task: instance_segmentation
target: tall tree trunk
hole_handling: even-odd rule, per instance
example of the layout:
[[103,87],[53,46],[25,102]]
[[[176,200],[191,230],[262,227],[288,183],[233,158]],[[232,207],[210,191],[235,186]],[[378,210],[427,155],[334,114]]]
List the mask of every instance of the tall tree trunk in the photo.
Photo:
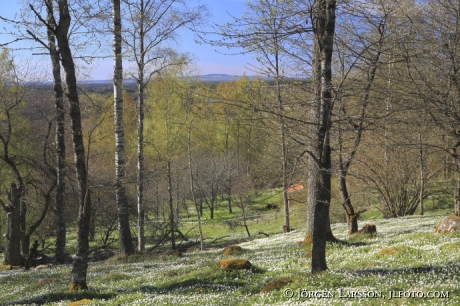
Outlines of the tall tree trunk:
[[124,183],[125,177],[125,148],[124,137],[123,114],[123,105],[122,88],[123,84],[122,65],[122,46],[120,0],[112,0],[113,8],[113,41],[114,63],[114,75],[113,79],[114,91],[114,119],[115,141],[115,159],[116,181],[116,198],[118,218],[119,244],[120,255],[131,255],[134,251],[129,221],[129,214],[128,205]]
[[204,248],[204,241],[201,222],[201,214],[199,206],[197,202],[195,191],[193,174],[192,167],[191,146],[191,130],[193,118],[192,119],[189,124],[188,129],[187,139],[188,157],[188,162],[190,181],[190,186],[194,205],[197,212],[198,226],[200,237],[200,248],[203,252]]
[[[288,186],[287,167],[287,148],[285,132],[285,126],[284,119],[281,114],[280,119],[280,131],[282,166],[282,178],[283,192],[282,196],[283,202],[284,220],[284,224],[285,232],[290,232],[290,228],[289,205],[289,201],[287,191]],[[279,81],[277,76],[276,86],[277,84],[277,92],[280,112],[284,111],[283,110]]]
[[137,189],[137,195],[138,229],[138,251],[142,253],[145,249],[144,214],[144,170],[144,144],[143,140],[144,122],[144,73],[145,65],[144,61],[145,59],[144,40],[145,36],[144,29],[144,17],[145,19],[144,10],[144,0],[140,0],[139,8],[140,6],[139,29],[139,51],[138,74],[138,150]]
[[21,246],[22,254],[28,254],[29,252],[29,241],[25,241],[28,239],[25,237],[26,229],[26,225],[27,205],[23,198],[20,202],[20,234]]
[[139,71],[138,89],[139,93],[138,102],[138,150],[137,189],[137,201],[138,223],[138,251],[142,253],[145,249],[144,216],[145,212],[144,207],[144,150],[143,134],[144,126],[144,99],[143,95],[144,91],[143,72]]
[[[458,217],[460,217],[460,172],[457,168],[457,182],[455,191],[454,204],[454,215]],[[458,163],[457,160],[456,163]]]
[[241,208],[243,220],[243,226],[244,226],[246,231],[248,235],[249,238],[251,236],[249,230],[248,225],[247,227],[246,216],[246,211],[245,206],[246,204],[242,202],[241,204]]
[[6,241],[4,255],[4,264],[15,266],[19,266],[21,263],[21,243],[20,224],[21,208],[20,204],[24,188],[23,185],[16,186],[16,184],[11,184],[11,189],[7,193],[8,199],[8,203],[9,204],[5,205],[2,200],[0,203],[7,215],[7,224]]
[[424,163],[423,158],[423,146],[421,133],[419,133],[419,140],[420,144],[419,148],[420,158],[420,188],[419,197],[420,211],[420,215],[424,215],[424,199],[425,179]]
[[167,162],[168,188],[169,204],[170,213],[169,214],[171,234],[171,243],[172,249],[175,249],[175,223],[174,210],[173,203],[172,186],[172,182],[171,167],[169,159]]
[[346,175],[341,172],[339,175],[339,189],[342,202],[342,205],[345,211],[347,216],[348,234],[350,235],[354,233],[358,232],[358,214],[356,214],[354,209],[351,203],[350,196],[347,188],[346,179]]
[[230,123],[228,117],[229,119],[229,114],[227,114],[227,119],[225,123],[225,159],[227,163],[226,164],[228,172],[228,182],[225,187],[225,188],[227,195],[227,203],[228,211],[231,215],[233,213],[232,208],[232,198],[231,194],[232,190],[232,166],[229,159],[229,129]]
[[309,170],[308,187],[308,210],[306,239],[312,239],[313,243],[312,256],[312,273],[316,273],[327,269],[325,251],[329,222],[329,210],[331,199],[331,156],[329,132],[331,122],[332,102],[332,72],[331,67],[333,47],[333,40],[335,29],[335,18],[336,0],[320,0],[314,2],[313,13],[314,40],[313,61],[313,78],[315,95],[310,116],[313,124],[310,129],[311,144],[309,146],[310,157],[308,163]]
[[70,25],[71,19],[67,0],[61,0],[59,3],[59,23],[54,32],[57,40],[59,49],[61,56],[61,62],[65,72],[65,78],[68,92],[67,95],[70,104],[69,113],[71,120],[72,139],[74,152],[75,168],[77,177],[79,196],[79,210],[77,224],[77,236],[76,257],[74,261],[71,273],[71,281],[70,290],[87,289],[87,267],[89,244],[88,238],[90,221],[91,209],[90,191],[88,187],[88,182],[81,119],[81,115],[74,62],[68,39],[68,32]]
[[[145,217],[144,202],[144,143],[143,139],[144,123],[144,77],[143,70],[139,66],[138,89],[138,153],[137,158],[138,158],[137,181],[137,201],[138,223],[138,251],[142,253],[145,249],[145,244],[144,221]],[[144,57],[141,55],[142,59]]]
[[[66,231],[65,210],[65,156],[66,152],[65,139],[65,114],[62,83],[61,78],[59,53],[56,47],[55,36],[52,30],[48,28],[47,33],[48,44],[52,66],[53,80],[53,89],[55,98],[56,118],[56,134],[55,138],[56,146],[56,171],[57,177],[56,200],[56,227],[55,260],[56,264],[63,264],[65,261]],[[47,23],[52,24],[53,20],[53,0],[47,0],[47,7],[48,11],[47,18]]]

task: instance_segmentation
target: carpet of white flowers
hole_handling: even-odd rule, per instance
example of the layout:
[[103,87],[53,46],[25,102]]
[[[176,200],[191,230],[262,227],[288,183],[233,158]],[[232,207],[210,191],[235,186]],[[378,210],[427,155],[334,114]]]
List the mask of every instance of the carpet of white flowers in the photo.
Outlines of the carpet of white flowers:
[[[72,301],[88,298],[95,305],[311,305],[378,305],[385,304],[408,305],[460,305],[460,234],[434,235],[435,226],[444,216],[414,216],[384,220],[373,220],[378,232],[375,237],[359,238],[349,238],[346,232],[346,224],[333,224],[334,235],[344,243],[327,244],[327,257],[328,271],[315,275],[310,274],[311,260],[298,243],[303,240],[304,232],[298,231],[240,243],[243,251],[236,255],[221,255],[222,248],[199,252],[185,253],[180,258],[161,255],[138,256],[136,261],[132,260],[90,264],[88,272],[88,284],[91,290],[72,293],[68,292],[70,265],[35,271],[0,271],[0,305],[16,304],[55,305],[68,305]],[[214,267],[216,261],[232,257],[249,259],[256,268],[252,270],[225,272]],[[259,294],[265,284],[282,277],[289,277],[293,281],[282,289],[265,294]]]

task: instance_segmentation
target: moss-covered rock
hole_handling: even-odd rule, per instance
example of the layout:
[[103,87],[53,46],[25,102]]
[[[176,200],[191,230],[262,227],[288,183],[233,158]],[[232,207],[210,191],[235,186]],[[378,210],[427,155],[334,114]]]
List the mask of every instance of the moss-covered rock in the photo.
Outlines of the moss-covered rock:
[[435,234],[446,234],[460,231],[460,217],[454,216],[446,216],[439,222],[435,230]]
[[376,235],[377,233],[376,229],[376,225],[374,224],[367,223],[356,233],[359,234],[368,234],[372,236]]
[[237,254],[242,252],[244,250],[238,245],[231,245],[223,249],[222,254],[225,255]]
[[271,281],[264,286],[260,293],[263,294],[276,290],[280,290],[281,289],[288,284],[292,282],[292,279],[290,278],[279,278],[279,279],[272,281]]
[[239,259],[231,258],[229,259],[225,259],[218,261],[215,265],[216,269],[217,268],[223,269],[227,271],[244,270],[248,270],[252,269],[252,265],[248,260],[244,259]]

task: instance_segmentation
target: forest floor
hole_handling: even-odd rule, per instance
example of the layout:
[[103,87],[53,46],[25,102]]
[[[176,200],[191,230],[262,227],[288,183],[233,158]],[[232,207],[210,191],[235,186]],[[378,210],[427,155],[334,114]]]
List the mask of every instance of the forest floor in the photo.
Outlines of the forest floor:
[[[114,257],[104,262],[91,263],[88,269],[88,285],[90,289],[85,291],[69,292],[71,265],[64,265],[43,269],[26,271],[22,270],[0,271],[0,305],[67,305],[76,301],[90,305],[321,305],[380,305],[385,304],[408,305],[456,305],[460,304],[460,233],[444,235],[434,235],[434,229],[445,214],[440,212],[430,215],[360,221],[360,227],[370,221],[377,226],[377,236],[348,236],[345,222],[332,224],[333,233],[342,243],[327,243],[327,272],[311,275],[311,261],[309,250],[300,248],[298,243],[303,240],[304,230],[300,228],[289,233],[269,233],[269,237],[247,239],[243,234],[234,234],[220,240],[221,246],[238,243],[242,250],[235,254],[223,255],[221,247],[208,247],[203,251],[193,248],[179,256],[155,249],[147,254],[124,257]],[[215,266],[218,261],[231,258],[247,259],[252,265],[251,269],[228,272]],[[280,289],[261,293],[266,284],[278,280]]]

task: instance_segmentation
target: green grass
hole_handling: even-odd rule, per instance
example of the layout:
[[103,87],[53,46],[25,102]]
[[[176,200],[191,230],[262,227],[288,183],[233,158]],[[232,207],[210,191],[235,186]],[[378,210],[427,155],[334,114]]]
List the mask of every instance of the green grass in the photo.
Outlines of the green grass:
[[[460,303],[460,234],[434,236],[433,232],[442,215],[427,215],[371,221],[377,225],[377,237],[359,236],[348,237],[345,223],[332,224],[334,234],[344,243],[327,244],[327,262],[329,269],[319,274],[311,275],[311,259],[305,255],[306,250],[299,248],[297,242],[302,240],[304,233],[302,229],[286,234],[274,233],[267,238],[245,240],[239,244],[245,250],[236,256],[249,260],[256,269],[227,272],[213,267],[217,261],[231,256],[221,254],[222,248],[215,248],[183,254],[180,258],[153,253],[128,257],[116,257],[103,263],[91,264],[88,269],[88,284],[91,290],[79,292],[68,292],[71,265],[65,265],[43,270],[31,271],[0,271],[0,304],[68,305],[72,300],[91,299],[94,305],[308,305],[394,305],[448,304],[453,305]],[[265,294],[259,294],[265,284],[282,277],[289,278],[293,281],[282,289]],[[426,297],[397,297],[390,300],[390,293],[395,294],[418,294]],[[271,229],[268,221],[259,226],[266,230]],[[231,244],[235,241],[230,237],[219,242]],[[442,294],[450,297],[428,297],[429,294]],[[55,279],[52,283],[40,282],[40,279]],[[250,224],[255,233],[257,224]],[[373,298],[363,296],[379,295]],[[360,226],[367,221],[362,220]]]

